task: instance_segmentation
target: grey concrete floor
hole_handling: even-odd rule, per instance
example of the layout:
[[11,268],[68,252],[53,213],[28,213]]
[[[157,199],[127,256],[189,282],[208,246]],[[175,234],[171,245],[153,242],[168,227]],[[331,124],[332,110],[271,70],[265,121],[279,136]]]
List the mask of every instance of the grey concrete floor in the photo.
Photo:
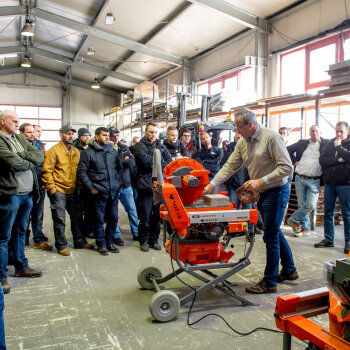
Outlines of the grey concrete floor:
[[[132,241],[125,212],[121,208],[120,213],[121,226],[125,245],[119,254],[111,254],[107,257],[101,256],[95,251],[71,250],[71,257],[59,256],[55,251],[49,252],[33,249],[31,244],[25,250],[31,267],[42,269],[43,277],[34,279],[16,278],[10,276],[14,273],[13,266],[9,267],[9,282],[12,288],[11,293],[5,296],[5,318],[6,340],[8,349],[86,350],[99,349],[103,350],[172,349],[282,349],[282,335],[260,331],[244,338],[233,333],[219,318],[211,316],[190,328],[187,324],[189,304],[181,308],[178,316],[174,321],[167,323],[160,323],[153,321],[149,311],[149,305],[153,292],[141,289],[137,282],[137,272],[144,265],[154,265],[161,269],[164,275],[172,271],[169,256],[163,251],[140,252],[137,242]],[[244,293],[244,288],[251,283],[257,281],[262,275],[265,263],[265,247],[261,236],[257,236],[256,242],[251,257],[251,265],[229,279],[237,284],[236,291],[260,306],[242,307],[238,302],[216,290],[211,290],[196,300],[190,318],[192,322],[209,313],[217,313],[224,317],[231,326],[243,333],[260,326],[275,329],[273,313],[277,296],[322,287],[322,271],[324,261],[333,261],[344,256],[343,249],[343,226],[337,226],[335,248],[321,249],[314,249],[312,245],[323,237],[323,230],[319,226],[310,237],[295,238],[288,227],[284,231],[293,252],[295,261],[300,277],[296,282],[279,285],[277,294],[261,295],[248,295]],[[52,225],[48,202],[46,203],[44,232],[49,238],[49,243],[53,243]],[[188,289],[175,279],[165,283],[165,288],[172,290],[179,294],[187,293]],[[235,242],[235,259],[242,257],[245,243],[243,238],[237,238]],[[195,287],[200,283],[188,275],[182,275],[183,280]],[[293,349],[305,349],[305,344],[293,338]],[[318,322],[327,325],[327,316],[320,316]],[[67,226],[67,236],[72,247],[70,232]]]

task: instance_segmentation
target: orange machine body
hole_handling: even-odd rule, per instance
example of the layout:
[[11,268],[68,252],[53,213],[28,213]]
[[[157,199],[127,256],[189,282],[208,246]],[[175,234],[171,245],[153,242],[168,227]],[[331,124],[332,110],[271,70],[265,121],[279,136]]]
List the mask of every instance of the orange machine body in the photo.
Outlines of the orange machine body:
[[[160,210],[160,214],[161,218],[169,222],[172,228],[175,229],[181,239],[177,248],[180,261],[193,265],[220,262],[228,262],[234,254],[233,252],[225,252],[224,247],[218,240],[209,241],[200,239],[201,226],[205,225],[209,230],[216,225],[220,225],[226,232],[233,235],[248,232],[248,222],[256,224],[258,219],[258,215],[257,210],[253,209],[249,210],[235,210],[235,202],[226,207],[209,207],[205,206],[201,207],[191,206],[191,204],[197,201],[201,196],[206,185],[209,184],[209,171],[205,169],[202,165],[193,159],[181,158],[170,163],[164,170],[164,184],[154,183],[154,190],[161,194],[165,204],[161,205]],[[172,240],[168,240],[165,244],[166,250],[174,260],[175,256],[175,251]]]

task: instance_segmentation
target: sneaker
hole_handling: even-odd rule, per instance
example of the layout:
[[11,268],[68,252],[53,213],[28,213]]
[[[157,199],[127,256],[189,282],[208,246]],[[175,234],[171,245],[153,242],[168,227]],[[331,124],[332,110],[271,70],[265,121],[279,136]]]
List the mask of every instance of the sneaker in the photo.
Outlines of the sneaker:
[[302,228],[300,224],[300,222],[294,222],[290,220],[290,217],[287,221],[287,223],[291,228],[292,226],[292,229],[294,233],[298,233],[301,232]]
[[345,243],[344,249],[344,253],[347,254],[350,252],[350,243]]
[[310,235],[310,231],[304,228],[298,233],[294,233],[294,235],[295,237],[308,236]]
[[110,255],[109,254],[107,247],[104,245],[100,247],[98,247],[98,250],[99,254],[103,255],[104,256]]
[[113,253],[119,253],[120,251],[118,247],[113,243],[109,244],[107,244],[107,247],[108,251],[112,252]]
[[149,244],[149,247],[154,249],[157,250],[161,250],[162,248],[160,244],[159,243],[155,243],[153,244]]
[[63,248],[65,249],[58,250],[58,254],[62,255],[63,256],[70,256],[70,250],[67,248]]
[[315,248],[319,248],[334,247],[334,243],[332,242],[330,242],[325,239],[315,244],[314,245]]
[[45,242],[41,242],[43,243],[34,243],[34,248],[38,249],[47,250],[52,250],[53,248],[54,247],[50,245]]
[[286,280],[292,281],[298,279],[299,277],[297,271],[295,270],[287,275],[282,269],[277,278],[277,283],[280,283]]
[[19,270],[15,272],[14,277],[29,277],[33,278],[36,277],[40,277],[42,276],[42,272],[38,270],[35,270],[31,268],[29,268],[25,270]]
[[149,247],[147,243],[144,243],[140,245],[140,250],[144,252],[148,252],[149,251]]
[[114,244],[118,246],[124,246],[124,241],[120,238],[115,238],[113,241]]
[[262,279],[255,285],[250,287],[246,287],[245,290],[248,293],[256,294],[273,293],[277,292],[277,286],[274,286],[270,284],[263,279]]
[[11,289],[9,284],[7,280],[3,281],[1,281],[1,285],[3,290],[3,293],[6,294],[10,293],[10,289]]

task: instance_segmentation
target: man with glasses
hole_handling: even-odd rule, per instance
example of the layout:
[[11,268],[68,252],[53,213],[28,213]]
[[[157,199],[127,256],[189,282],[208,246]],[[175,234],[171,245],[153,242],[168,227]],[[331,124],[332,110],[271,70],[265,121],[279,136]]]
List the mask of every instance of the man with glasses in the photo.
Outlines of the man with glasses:
[[192,143],[191,138],[191,130],[187,128],[184,128],[182,132],[181,141],[184,142],[185,145],[189,153],[189,157],[193,159],[193,155],[197,152],[197,150],[196,146]]
[[[247,168],[251,179],[244,183],[246,190],[260,191],[260,198],[258,202],[258,208],[262,216],[264,224],[264,241],[266,245],[267,255],[264,277],[256,285],[246,288],[246,292],[257,294],[277,292],[277,282],[297,279],[298,275],[295,267],[291,250],[288,243],[280,229],[281,224],[290,193],[288,177],[292,172],[292,164],[285,145],[280,135],[269,129],[261,127],[257,122],[255,114],[247,109],[240,109],[235,114],[235,125],[243,139],[238,142],[232,155],[211,182],[205,189],[203,194],[208,194],[217,186],[222,183],[239,170],[242,164]],[[278,275],[279,260],[281,260],[282,269]]]

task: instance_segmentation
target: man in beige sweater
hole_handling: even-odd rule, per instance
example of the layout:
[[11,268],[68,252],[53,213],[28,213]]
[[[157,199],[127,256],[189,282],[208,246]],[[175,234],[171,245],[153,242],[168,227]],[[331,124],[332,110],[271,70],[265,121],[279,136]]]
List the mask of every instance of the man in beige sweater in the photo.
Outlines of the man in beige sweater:
[[[246,189],[260,191],[258,206],[264,222],[264,240],[267,251],[267,259],[264,276],[256,285],[246,288],[246,292],[258,294],[276,292],[277,288],[277,282],[282,282],[286,280],[296,280],[298,276],[293,260],[292,252],[280,228],[285,209],[288,203],[290,190],[289,189],[288,177],[292,172],[292,164],[285,145],[281,137],[274,131],[261,127],[257,122],[255,114],[247,109],[241,109],[235,115],[235,126],[243,137],[237,144],[235,150],[222,168],[206,188],[203,194],[208,194],[217,186],[223,183],[231,176],[240,169],[242,163],[247,168],[251,180],[247,181],[244,185]],[[280,258],[282,267],[280,274],[278,274],[279,262]]]

